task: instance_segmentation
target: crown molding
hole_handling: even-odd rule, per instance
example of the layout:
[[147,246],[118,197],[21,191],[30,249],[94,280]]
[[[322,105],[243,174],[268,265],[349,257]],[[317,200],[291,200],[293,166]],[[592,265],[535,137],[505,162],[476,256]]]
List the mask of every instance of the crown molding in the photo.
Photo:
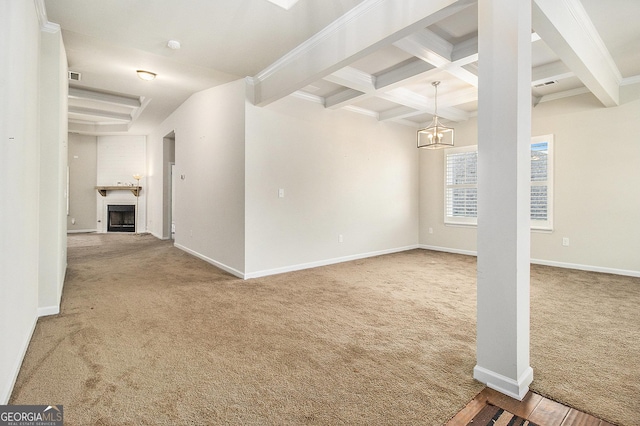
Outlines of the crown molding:
[[34,0],[34,3],[38,17],[39,24],[42,31],[49,33],[58,33],[61,29],[60,25],[55,23],[49,22],[46,11],[46,6],[45,8],[44,0]]
[[376,119],[377,120],[379,120],[379,115],[377,112],[367,109],[359,107],[353,105],[349,105],[344,107],[341,109],[357,113],[363,115],[372,117]]
[[320,104],[324,106],[324,99],[325,98],[302,91],[295,91],[297,92],[293,92],[290,96],[305,100],[311,102]]
[[620,84],[622,86],[631,85],[635,84],[640,83],[640,75],[636,75],[631,77],[623,78]]

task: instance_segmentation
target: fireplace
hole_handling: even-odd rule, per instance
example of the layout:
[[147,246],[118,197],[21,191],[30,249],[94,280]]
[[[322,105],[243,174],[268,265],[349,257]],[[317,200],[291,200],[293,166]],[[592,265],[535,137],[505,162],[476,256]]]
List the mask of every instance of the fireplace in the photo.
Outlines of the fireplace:
[[135,205],[107,205],[107,232],[135,232],[135,222],[136,218],[135,211]]

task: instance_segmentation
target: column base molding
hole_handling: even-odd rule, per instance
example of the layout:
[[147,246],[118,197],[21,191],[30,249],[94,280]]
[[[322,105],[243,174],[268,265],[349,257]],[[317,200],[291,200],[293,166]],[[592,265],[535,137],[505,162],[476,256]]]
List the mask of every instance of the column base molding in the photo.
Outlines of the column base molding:
[[529,386],[533,380],[533,370],[531,367],[527,367],[523,374],[519,377],[517,381],[508,377],[476,365],[474,368],[474,378],[488,387],[516,399],[521,401],[525,396],[529,390]]

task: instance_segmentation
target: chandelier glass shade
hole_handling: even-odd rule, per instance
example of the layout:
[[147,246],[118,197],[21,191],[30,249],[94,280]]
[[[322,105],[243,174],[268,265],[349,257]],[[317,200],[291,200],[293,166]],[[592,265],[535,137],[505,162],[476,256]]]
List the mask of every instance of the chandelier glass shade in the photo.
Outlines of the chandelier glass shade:
[[422,129],[417,131],[417,147],[420,148],[436,149],[450,147],[454,146],[454,129],[443,125],[439,122],[439,118],[437,114],[437,89],[440,82],[436,81],[432,83],[435,89],[435,106],[433,119],[430,125]]

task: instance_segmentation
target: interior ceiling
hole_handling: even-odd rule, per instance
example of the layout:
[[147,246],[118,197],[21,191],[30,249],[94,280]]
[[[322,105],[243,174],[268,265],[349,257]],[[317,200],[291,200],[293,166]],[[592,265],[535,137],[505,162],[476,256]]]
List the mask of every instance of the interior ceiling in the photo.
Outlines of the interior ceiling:
[[[266,0],[190,0],[186,2],[171,0],[104,0],[97,2],[82,0],[44,0],[48,20],[61,25],[70,70],[82,74],[79,81],[70,80],[69,131],[88,134],[148,134],[193,93],[246,76],[254,76],[352,9],[375,0],[300,0],[287,10]],[[417,127],[426,125],[433,115],[433,80],[441,81],[438,91],[438,115],[449,121],[463,121],[475,115],[477,107],[477,3],[470,2],[469,6],[394,43],[381,46],[378,50],[296,91],[293,95],[335,109],[340,108]],[[581,25],[593,25],[612,59],[621,84],[640,82],[640,0],[571,0],[586,12]],[[561,52],[534,32],[532,36],[532,94],[534,103],[588,92],[580,74],[571,69]],[[151,82],[140,80],[135,72],[139,68],[157,73],[157,78]],[[182,47],[175,51],[166,45],[169,40],[178,40]],[[452,60],[452,50],[464,53]],[[362,81],[376,82],[367,87]]]

